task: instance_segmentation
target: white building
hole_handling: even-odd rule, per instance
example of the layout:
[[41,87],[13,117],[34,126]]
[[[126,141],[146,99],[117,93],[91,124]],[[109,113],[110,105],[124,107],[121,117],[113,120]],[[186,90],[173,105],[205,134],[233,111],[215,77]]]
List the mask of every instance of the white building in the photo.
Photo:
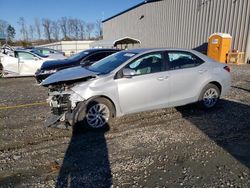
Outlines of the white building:
[[68,56],[79,52],[90,48],[90,44],[95,41],[87,40],[83,40],[85,41],[63,41],[52,43],[47,44],[43,45],[39,45],[38,47],[45,47],[53,49],[58,50],[65,52],[66,56],[67,54]]

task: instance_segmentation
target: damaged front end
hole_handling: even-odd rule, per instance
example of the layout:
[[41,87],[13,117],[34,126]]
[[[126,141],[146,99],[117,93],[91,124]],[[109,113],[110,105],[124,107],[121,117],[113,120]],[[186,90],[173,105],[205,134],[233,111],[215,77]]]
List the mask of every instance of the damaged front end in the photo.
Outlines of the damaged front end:
[[77,121],[77,112],[76,114],[77,108],[77,103],[86,101],[86,100],[72,90],[70,89],[73,85],[68,86],[68,85],[63,84],[61,85],[53,85],[49,86],[49,96],[47,100],[51,108],[51,112],[50,116],[46,119],[45,124],[46,127],[53,127],[66,129],[70,126],[73,126]]
[[51,114],[45,122],[45,126],[50,127],[64,128],[68,128],[68,126],[73,126],[77,122],[76,111],[77,103],[82,102],[84,103],[85,99],[81,96],[72,90],[73,87],[84,82],[91,80],[96,78],[97,73],[92,72],[85,69],[81,67],[73,67],[75,68],[66,69],[52,75],[43,81],[41,85],[48,88],[49,90],[48,94],[49,96],[47,100],[51,108]]
[[63,84],[59,84],[61,85],[50,85],[48,89],[49,89],[47,102],[48,102],[51,108],[51,114],[47,119],[45,122],[45,126],[50,127],[56,127],[60,126],[65,127],[69,126],[68,122],[64,121],[66,120],[66,114],[68,113],[72,113],[71,104],[71,100],[70,102],[69,98],[72,93],[72,92],[67,85]]

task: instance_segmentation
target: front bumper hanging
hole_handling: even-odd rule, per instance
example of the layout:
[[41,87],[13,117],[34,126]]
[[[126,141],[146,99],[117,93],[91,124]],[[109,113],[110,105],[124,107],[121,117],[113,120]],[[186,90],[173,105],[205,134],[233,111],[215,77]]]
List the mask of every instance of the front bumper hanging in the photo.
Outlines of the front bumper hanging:
[[62,95],[53,95],[49,97],[47,101],[50,105],[51,109],[51,113],[49,117],[46,120],[44,125],[47,127],[52,127],[56,128],[67,129],[71,126],[74,126],[77,122],[82,120],[83,118],[82,111],[84,114],[85,108],[85,101],[81,102],[80,101],[81,105],[78,105],[73,108],[72,107],[71,101],[69,99],[70,94],[66,94]]

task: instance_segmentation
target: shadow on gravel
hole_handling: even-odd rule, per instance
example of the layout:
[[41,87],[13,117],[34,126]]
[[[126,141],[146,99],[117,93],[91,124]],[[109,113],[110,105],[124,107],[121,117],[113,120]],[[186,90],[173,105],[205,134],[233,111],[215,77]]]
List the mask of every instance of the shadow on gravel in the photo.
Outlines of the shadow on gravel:
[[56,187],[69,187],[74,188],[79,187],[110,187],[112,184],[112,178],[109,160],[108,157],[108,151],[106,141],[104,135],[107,130],[94,131],[79,129],[73,132],[71,140],[64,157],[63,163],[60,170],[57,180]]
[[217,107],[212,110],[206,111],[201,110],[188,106],[178,107],[177,110],[181,113],[183,117],[189,121],[202,131],[211,139],[216,142],[216,143],[244,165],[250,169],[250,106],[240,103],[230,101],[226,100],[221,100]]
[[234,88],[248,92],[250,92],[250,90],[248,89],[247,89],[240,87],[236,86],[232,86],[232,88]]

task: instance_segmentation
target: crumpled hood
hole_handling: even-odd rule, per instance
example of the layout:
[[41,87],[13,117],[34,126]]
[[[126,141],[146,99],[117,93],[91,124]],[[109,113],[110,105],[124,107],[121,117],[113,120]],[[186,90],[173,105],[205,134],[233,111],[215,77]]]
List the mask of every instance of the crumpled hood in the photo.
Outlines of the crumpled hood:
[[77,63],[73,61],[68,59],[61,59],[59,60],[49,60],[44,62],[41,67],[42,70],[49,70],[59,68],[70,66],[73,66],[71,65]]
[[41,84],[43,86],[47,87],[48,85],[52,85],[57,83],[61,83],[70,81],[77,80],[89,77],[94,77],[99,73],[97,72],[93,72],[86,69],[81,66],[77,66],[77,67],[70,68],[59,71],[54,74],[53,74],[44,80]]

